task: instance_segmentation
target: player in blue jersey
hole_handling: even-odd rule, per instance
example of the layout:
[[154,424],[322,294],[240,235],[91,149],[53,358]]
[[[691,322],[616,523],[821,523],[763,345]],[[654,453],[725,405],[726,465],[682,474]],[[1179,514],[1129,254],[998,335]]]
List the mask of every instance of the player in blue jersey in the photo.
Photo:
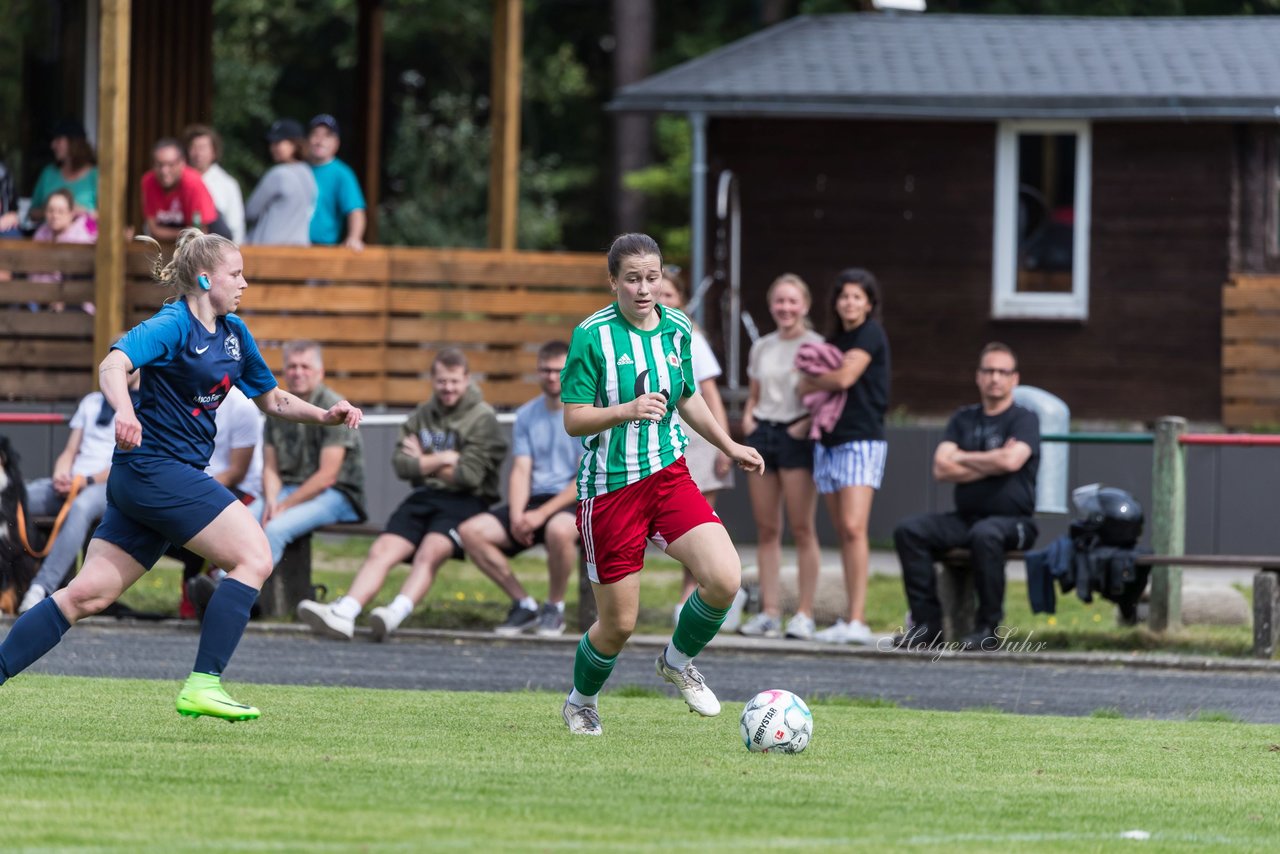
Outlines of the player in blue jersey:
[[[235,384],[267,414],[297,422],[358,427],[363,413],[344,399],[325,411],[279,388],[243,321],[233,314],[246,287],[241,254],[234,243],[219,236],[185,228],[167,265],[158,256],[153,270],[157,282],[173,291],[175,299],[117,341],[98,369],[102,392],[116,410],[116,449],[107,486],[108,508],[89,546],[82,569],[73,582],[18,618],[0,648],[0,685],[53,648],[72,624],[111,605],[156,562],[172,541],[230,571],[207,606],[194,667],[177,699],[177,712],[187,716],[205,715],[236,721],[258,718],[259,710],[231,699],[221,687],[220,677],[239,642],[260,589],[272,570],[271,552],[262,527],[230,491],[205,473],[216,429],[214,411]],[[127,386],[129,373],[141,368],[140,403],[135,411]]]

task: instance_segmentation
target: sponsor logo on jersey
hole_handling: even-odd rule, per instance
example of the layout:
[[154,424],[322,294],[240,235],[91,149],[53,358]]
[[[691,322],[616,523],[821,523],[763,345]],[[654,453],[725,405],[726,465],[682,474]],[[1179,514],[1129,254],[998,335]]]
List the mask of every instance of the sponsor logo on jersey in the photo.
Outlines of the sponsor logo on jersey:
[[[650,391],[647,381],[650,372],[646,369],[637,374],[634,385],[634,396],[638,398]],[[672,409],[668,408],[662,419],[656,423],[645,420],[635,420],[631,422],[631,426],[637,429],[643,424],[656,424],[660,426],[670,423]],[[662,388],[651,390],[662,395],[669,401],[671,396],[669,390]]]
[[680,368],[680,361],[679,356],[675,353],[669,353],[667,356],[667,360],[668,364],[675,368]]
[[624,353],[617,359],[616,366],[624,366],[633,365],[634,363],[629,354]]
[[190,414],[196,418],[204,411],[212,411],[217,409],[225,398],[230,389],[231,383],[228,375],[224,374],[221,380],[207,393],[192,395],[191,402],[195,405]]

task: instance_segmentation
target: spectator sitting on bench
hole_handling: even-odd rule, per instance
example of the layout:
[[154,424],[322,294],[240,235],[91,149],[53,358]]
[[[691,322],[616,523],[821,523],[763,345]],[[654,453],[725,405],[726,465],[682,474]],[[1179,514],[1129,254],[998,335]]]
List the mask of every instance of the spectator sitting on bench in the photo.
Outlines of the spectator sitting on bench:
[[296,607],[299,618],[317,633],[340,640],[353,637],[355,619],[380,591],[392,566],[410,560],[411,571],[392,603],[372,609],[369,621],[376,641],[385,640],[412,612],[429,591],[439,566],[450,557],[463,558],[457,526],[483,511],[498,498],[498,474],[508,448],[493,409],[482,400],[479,388],[472,385],[465,355],[455,347],[440,351],[432,366],[433,395],[410,415],[401,427],[399,444],[392,458],[396,475],[416,487],[389,518],[385,532],[376,538],[348,593],[327,605],[305,599]]
[[[294,423],[272,418],[265,425],[263,444],[263,499],[250,507],[263,524],[272,553],[273,566],[279,565],[288,544],[323,526],[341,522],[360,522],[365,520],[364,477],[361,434],[342,425],[330,426]],[[283,348],[285,384],[291,394],[326,410],[342,398],[323,384],[324,369],[321,345],[308,339],[286,342]]]
[[[225,486],[243,503],[251,508],[261,503],[262,489],[264,416],[237,386],[232,386],[214,413],[217,428],[213,450],[206,473]],[[187,549],[173,545],[168,553],[184,563],[182,597],[178,616],[183,619],[203,618],[203,612],[219,582],[227,574],[222,568],[210,567],[208,574],[201,574],[207,562],[204,558]]]
[[968,548],[977,596],[974,630],[959,641],[962,649],[981,649],[1002,621],[1005,586],[1005,551],[1030,548],[1037,534],[1034,515],[1040,436],[1038,417],[1033,412],[1014,403],[1013,392],[1019,381],[1016,356],[1008,346],[993,341],[982,348],[976,379],[982,403],[963,407],[953,414],[933,458],[933,474],[936,480],[955,484],[953,513],[913,515],[898,525],[893,534],[912,622],[895,641],[895,646],[928,647],[941,640],[942,610],[938,596],[934,562],[954,547]]
[[[505,505],[470,518],[457,528],[464,548],[476,565],[512,598],[513,604],[505,622],[494,629],[499,634],[516,634],[535,627],[539,636],[558,636],[564,633],[564,597],[577,555],[578,534],[575,519],[577,470],[583,451],[581,440],[570,437],[564,426],[560,375],[567,357],[568,345],[561,340],[542,345],[536,358],[541,395],[521,406],[516,413],[513,434],[513,459]],[[549,581],[548,597],[540,610],[511,571],[507,559],[541,542],[546,544]]]
[[[107,502],[106,483],[116,445],[115,430],[115,411],[101,392],[91,392],[81,400],[69,424],[71,431],[64,449],[54,462],[53,477],[40,479],[28,484],[26,512],[33,516],[58,514],[76,485],[77,490],[44,560],[19,606],[19,613],[25,613],[61,587],[73,565],[90,530],[104,514]],[[134,370],[129,378],[129,388],[133,394],[139,389],[140,373]]]

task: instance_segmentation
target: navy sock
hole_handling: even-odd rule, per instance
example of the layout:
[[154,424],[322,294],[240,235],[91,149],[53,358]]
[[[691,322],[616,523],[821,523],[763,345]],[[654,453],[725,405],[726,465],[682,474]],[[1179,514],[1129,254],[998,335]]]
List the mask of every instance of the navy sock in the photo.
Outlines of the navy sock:
[[71,625],[51,597],[44,599],[21,616],[15,622],[0,647],[0,684],[17,675],[57,645]]
[[258,591],[228,576],[219,583],[205,611],[202,626],[201,636],[195,661],[194,672],[220,676],[238,645],[250,616],[250,611],[258,596]]

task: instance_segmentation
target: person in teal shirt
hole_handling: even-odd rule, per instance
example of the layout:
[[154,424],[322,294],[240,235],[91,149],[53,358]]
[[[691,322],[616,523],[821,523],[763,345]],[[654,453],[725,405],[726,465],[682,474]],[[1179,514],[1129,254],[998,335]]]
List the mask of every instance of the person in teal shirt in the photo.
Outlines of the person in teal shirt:
[[[310,121],[308,141],[311,148],[311,163],[318,190],[317,200],[310,224],[311,245],[343,245],[358,252],[364,248],[364,237],[367,221],[365,200],[354,171],[344,162],[336,158],[340,142],[339,126],[335,118],[328,114],[319,114]],[[345,240],[342,233],[344,223],[346,227]]]
[[96,156],[88,140],[83,123],[69,117],[55,124],[50,146],[56,162],[47,165],[40,174],[33,192],[29,217],[34,221],[43,221],[45,202],[55,190],[65,187],[71,192],[75,200],[75,214],[83,213],[96,218],[98,195],[98,170],[96,166]]

